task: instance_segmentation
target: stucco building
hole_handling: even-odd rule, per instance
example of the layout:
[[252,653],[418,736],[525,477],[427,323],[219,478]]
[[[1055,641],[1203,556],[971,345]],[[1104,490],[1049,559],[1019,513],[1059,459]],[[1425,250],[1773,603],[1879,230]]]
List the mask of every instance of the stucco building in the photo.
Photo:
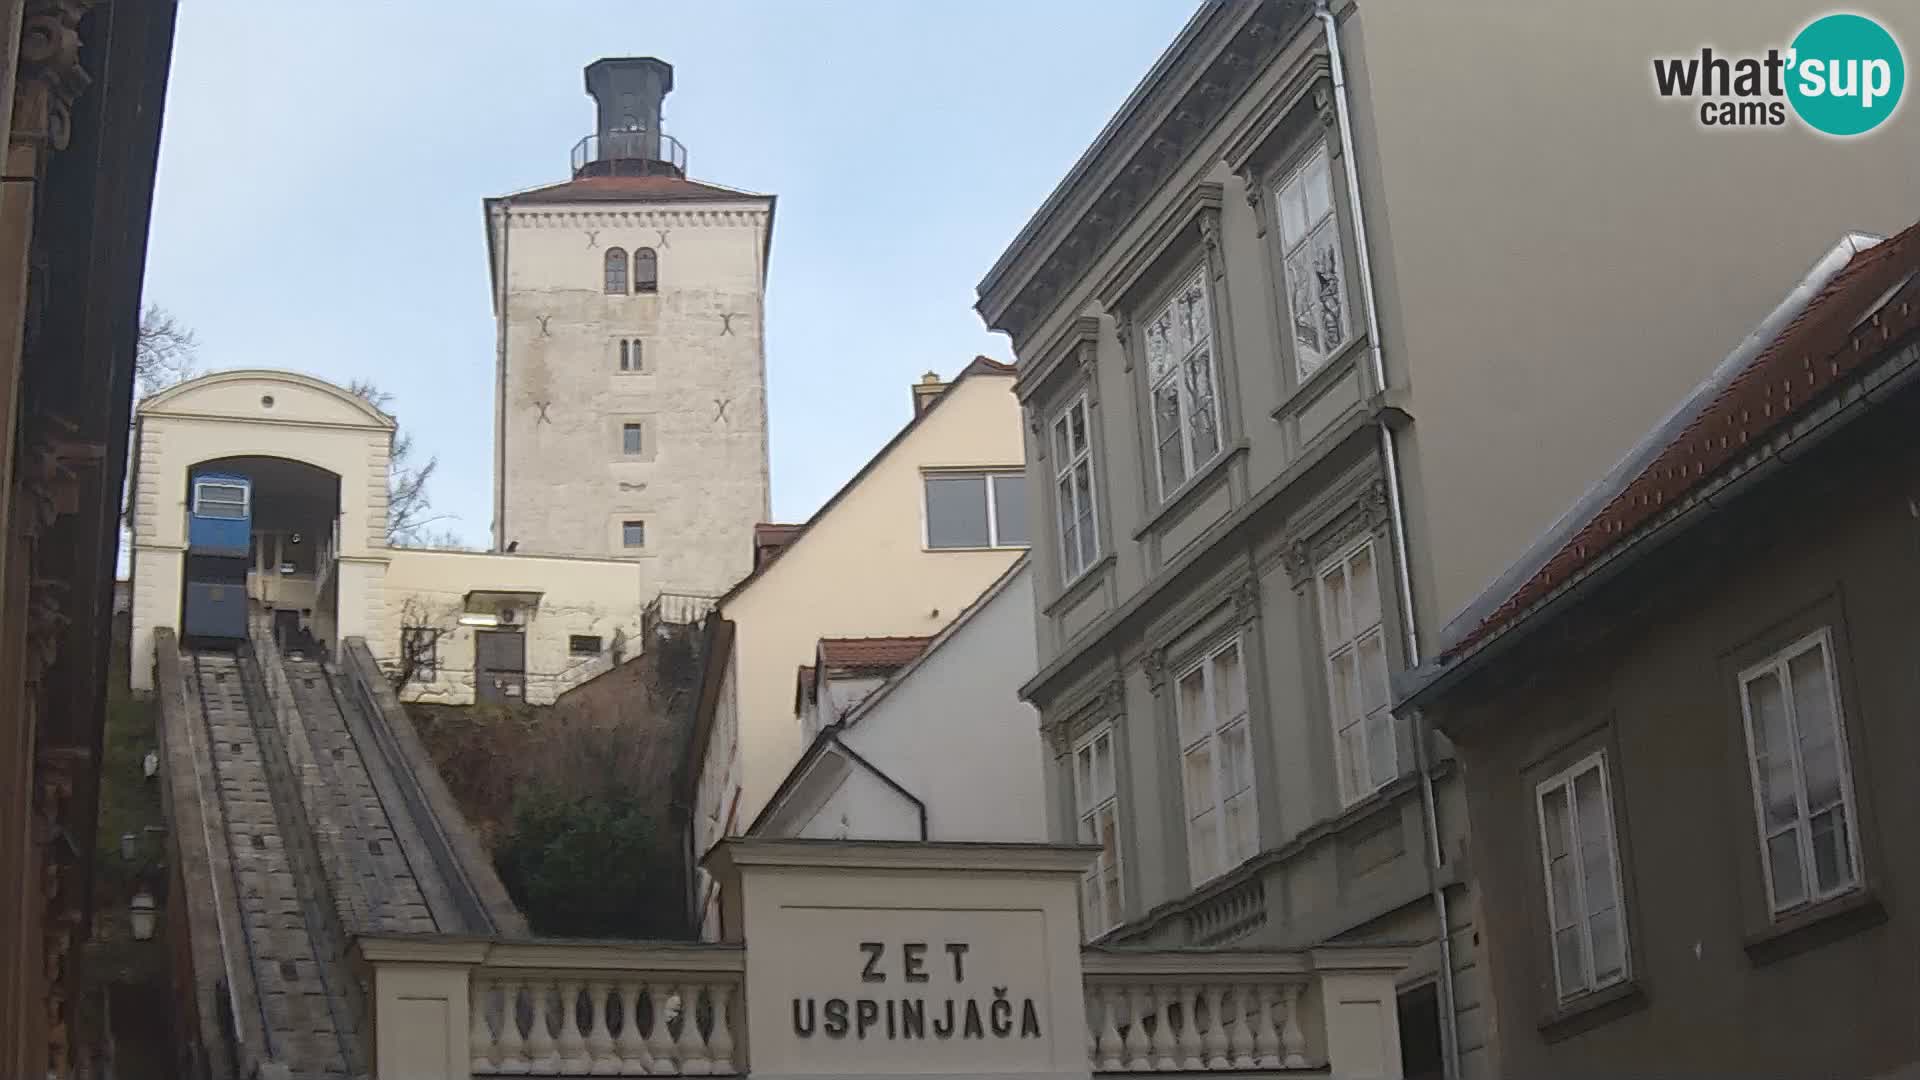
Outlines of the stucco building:
[[[913,418],[801,527],[773,531],[757,546],[756,569],[721,598],[709,625],[704,674],[685,782],[693,816],[688,843],[696,860],[722,838],[743,834],[806,749],[810,737],[795,692],[799,669],[816,663],[821,638],[926,638],[938,633],[996,581],[1026,550],[1028,529],[1017,402],[1011,367],[977,357],[948,384],[931,377],[913,388]],[[717,933],[718,884],[702,871],[695,883],[696,924]]]
[[[1110,753],[1117,764],[1116,914],[1089,931],[1123,942],[1300,944],[1329,940],[1421,940],[1400,985],[1408,1072],[1480,1077],[1495,1072],[1478,907],[1466,867],[1467,809],[1448,742],[1390,714],[1389,673],[1422,660],[1423,644],[1757,321],[1805,267],[1847,229],[1893,230],[1911,218],[1920,128],[1902,117],[1867,139],[1833,141],[1797,125],[1741,132],[1703,130],[1697,110],[1656,94],[1649,61],[1700,49],[1785,47],[1807,14],[1785,0],[1726,6],[1435,5],[1363,0],[1206,2],[981,283],[979,311],[1014,340],[1027,431],[1040,670],[1025,688],[1048,733],[1055,838],[1079,836],[1088,798],[1070,782],[1081,755]],[[1920,38],[1920,23],[1907,11],[1884,13],[1895,33]]]
[[499,551],[641,560],[657,589],[711,597],[749,572],[751,527],[769,517],[764,302],[775,198],[687,178],[686,148],[661,130],[661,100],[672,87],[672,67],[653,57],[599,60],[586,69],[586,85],[597,106],[597,130],[574,146],[569,180],[484,201],[497,333],[494,544]]
[[1846,241],[1656,429],[1466,611],[1434,662],[1409,677],[1406,708],[1421,708],[1456,742],[1465,764],[1502,1063],[1515,1076],[1571,1073],[1909,1076],[1920,1070],[1919,863],[1909,830],[1920,814],[1913,614],[1920,605],[1915,476],[1920,474],[1920,225],[1887,242]]

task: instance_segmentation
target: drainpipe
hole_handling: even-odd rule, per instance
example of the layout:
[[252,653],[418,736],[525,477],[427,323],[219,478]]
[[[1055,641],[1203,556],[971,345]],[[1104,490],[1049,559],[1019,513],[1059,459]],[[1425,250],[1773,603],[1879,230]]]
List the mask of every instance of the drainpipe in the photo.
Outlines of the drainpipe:
[[499,266],[495,285],[496,329],[496,387],[495,490],[493,533],[493,551],[498,552],[506,550],[506,530],[504,492],[506,457],[506,376],[508,333],[508,278],[510,271],[509,251],[512,203],[511,196],[500,200],[501,213]]
[[[1415,714],[1413,737],[1426,841],[1426,866],[1430,896],[1437,921],[1441,958],[1439,985],[1442,1039],[1446,1078],[1460,1079],[1459,1037],[1448,904],[1441,878],[1442,854],[1432,764],[1429,750],[1430,726],[1423,715]],[[1344,172],[1356,250],[1368,339],[1368,356],[1376,393],[1384,393],[1387,388],[1373,280],[1337,20],[1326,0],[1316,0],[1315,13],[1324,31],[1339,132],[1343,149]],[[1396,441],[1391,426],[1383,419],[1377,428],[1388,503],[1389,519],[1407,667],[1414,668],[1422,661],[1414,608],[1406,525]]]

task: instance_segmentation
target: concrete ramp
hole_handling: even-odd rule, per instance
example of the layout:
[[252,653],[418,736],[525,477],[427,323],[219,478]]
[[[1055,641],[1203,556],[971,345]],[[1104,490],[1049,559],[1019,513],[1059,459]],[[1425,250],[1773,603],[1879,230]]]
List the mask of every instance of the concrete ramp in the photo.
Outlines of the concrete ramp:
[[209,1077],[351,1077],[367,1075],[365,990],[347,958],[352,939],[362,935],[525,936],[525,928],[369,657],[357,664],[351,647],[344,671],[311,659],[284,660],[260,625],[250,646],[232,653],[180,652],[170,633],[157,638],[156,689],[160,698],[166,794],[181,888],[185,914],[195,984],[198,1039]]

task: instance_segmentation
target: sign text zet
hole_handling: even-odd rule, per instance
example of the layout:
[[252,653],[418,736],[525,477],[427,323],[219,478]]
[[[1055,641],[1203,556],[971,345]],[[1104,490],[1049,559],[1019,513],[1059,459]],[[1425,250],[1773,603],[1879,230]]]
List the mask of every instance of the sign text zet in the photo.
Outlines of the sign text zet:
[[[896,959],[890,960],[885,942],[860,942],[859,949],[864,957],[859,976],[865,984],[888,984],[896,974],[904,990],[894,995],[818,998],[811,996],[791,999],[794,1035],[807,1040],[814,1037],[899,1040],[926,1039],[1042,1038],[1039,1013],[1032,997],[1022,998],[1017,1006],[1005,986],[992,986],[990,996],[965,993],[968,942],[942,942],[937,950],[926,942],[900,943]],[[933,970],[950,970],[957,992],[940,998],[910,988],[933,981]]]

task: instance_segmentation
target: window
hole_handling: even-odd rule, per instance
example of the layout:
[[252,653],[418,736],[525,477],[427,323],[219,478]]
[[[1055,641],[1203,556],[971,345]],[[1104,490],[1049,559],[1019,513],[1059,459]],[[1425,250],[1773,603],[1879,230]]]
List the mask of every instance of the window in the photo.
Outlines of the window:
[[642,424],[635,422],[629,422],[622,425],[622,453],[626,455],[638,455],[642,453]]
[[576,656],[597,656],[602,650],[602,638],[594,635],[569,635],[569,654]]
[[1552,953],[1559,999],[1564,1000],[1623,980],[1627,974],[1626,936],[1610,795],[1603,754],[1597,752],[1537,786],[1536,795]]
[[437,677],[437,644],[441,632],[433,627],[402,627],[401,646],[403,671],[409,674],[409,681],[434,681]]
[[1101,851],[1093,867],[1082,875],[1083,928],[1090,939],[1120,924],[1123,909],[1117,820],[1118,808],[1115,760],[1111,725],[1103,725],[1077,742],[1073,752],[1072,780],[1080,843],[1100,845]]
[[243,484],[202,480],[194,485],[194,514],[201,517],[231,519],[241,519],[247,517],[248,505],[248,488]]
[[1007,471],[962,473],[929,473],[924,478],[927,547],[937,549],[956,549],[1024,546],[1029,543],[1023,473]]
[[1327,147],[1323,143],[1281,183],[1277,191],[1286,298],[1294,342],[1297,372],[1302,380],[1311,375],[1349,337],[1343,263]]
[[1210,306],[1203,270],[1197,269],[1147,325],[1145,335],[1154,445],[1161,498],[1169,496],[1219,452],[1221,441],[1211,342]]
[[619,371],[627,373],[636,373],[643,371],[643,347],[641,339],[618,339]]
[[1857,828],[1842,711],[1834,678],[1830,634],[1823,628],[1740,675],[1740,686],[1761,853],[1771,911],[1777,914],[1848,891],[1860,883]]
[[1062,580],[1069,583],[1086,571],[1098,557],[1100,548],[1094,508],[1092,452],[1087,398],[1083,393],[1054,419],[1052,429],[1056,492],[1062,550]]
[[1322,567],[1319,576],[1320,612],[1342,805],[1349,805],[1381,788],[1397,775],[1395,729],[1389,706],[1388,673],[1377,572],[1372,542],[1369,538]]
[[604,292],[609,295],[625,295],[627,291],[627,256],[624,250],[617,248],[609,248],[604,255]]
[[627,548],[640,548],[645,546],[645,521],[634,520],[622,521],[622,545]]
[[652,248],[639,248],[634,251],[634,293],[657,293],[658,281],[658,262],[656,254]]
[[1182,752],[1182,781],[1185,798],[1190,879],[1195,886],[1222,874],[1257,853],[1257,827],[1250,729],[1240,642],[1236,637],[1181,674],[1176,683],[1176,709]]

